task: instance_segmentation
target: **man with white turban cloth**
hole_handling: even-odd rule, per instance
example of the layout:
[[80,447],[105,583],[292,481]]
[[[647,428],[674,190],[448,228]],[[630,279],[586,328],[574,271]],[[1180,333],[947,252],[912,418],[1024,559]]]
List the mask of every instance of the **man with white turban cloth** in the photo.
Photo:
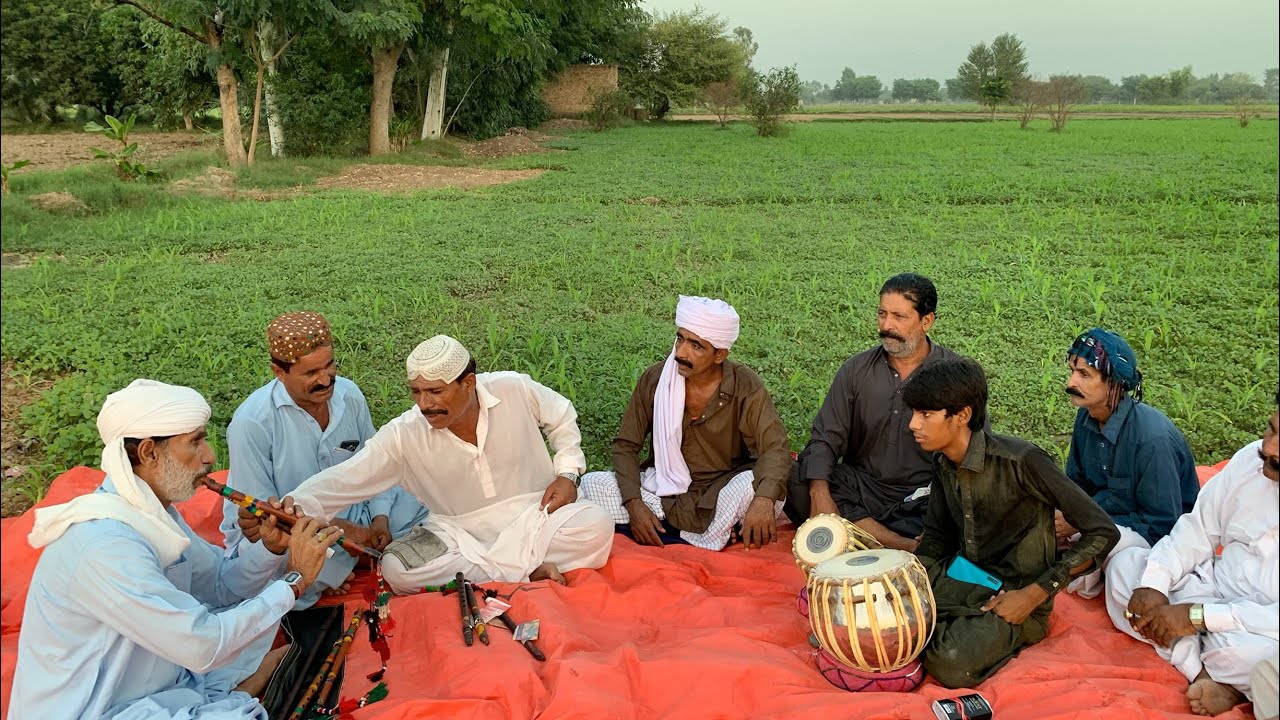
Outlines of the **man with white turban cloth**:
[[[787,435],[763,381],[749,368],[726,359],[741,329],[737,312],[723,301],[682,295],[676,307],[676,342],[666,359],[643,372],[624,412],[619,432],[613,443],[614,471],[591,473],[583,478],[583,495],[601,506],[641,544],[662,546],[664,535],[706,549],[721,550],[729,543],[735,527],[740,523],[746,548],[759,547],[776,540],[776,517],[784,501],[791,462]],[[647,436],[652,435],[652,455],[642,463],[640,455]]]
[[97,492],[38,511],[28,541],[43,551],[32,579],[24,611],[15,677],[9,703],[10,717],[55,718],[113,718],[121,720],[266,720],[266,711],[257,700],[287,648],[269,651],[278,622],[315,580],[329,548],[342,534],[312,518],[300,518],[291,537],[272,520],[261,525],[263,547],[280,556],[274,564],[244,561],[237,546],[227,553],[199,538],[171,505],[189,499],[216,459],[205,437],[210,408],[197,391],[150,380],[138,380],[108,397],[96,421],[104,444],[101,466],[107,475]]
[[604,566],[612,544],[613,524],[598,506],[576,500],[578,479],[585,466],[576,412],[569,400],[525,375],[513,372],[478,373],[470,353],[454,338],[439,334],[416,347],[406,361],[408,385],[416,405],[382,427],[355,456],[306,480],[290,497],[307,513],[326,517],[399,484],[431,510],[424,523],[386,548],[382,562],[383,577],[399,593],[414,593],[425,585],[443,584],[460,572],[470,580],[512,582],[551,579],[565,584],[564,571]]

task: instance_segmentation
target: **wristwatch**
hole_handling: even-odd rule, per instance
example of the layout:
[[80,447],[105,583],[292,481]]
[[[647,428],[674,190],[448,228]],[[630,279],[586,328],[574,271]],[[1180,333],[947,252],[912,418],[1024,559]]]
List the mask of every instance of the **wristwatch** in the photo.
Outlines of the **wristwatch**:
[[291,588],[295,595],[295,599],[299,599],[306,590],[302,582],[303,576],[298,571],[291,571],[282,578]]
[[581,479],[579,474],[571,471],[568,471],[559,473],[558,477],[563,477],[569,479],[574,484],[575,488],[580,488]]
[[1189,610],[1189,620],[1198,633],[1203,633],[1207,631],[1204,618],[1204,607],[1202,603],[1192,604]]

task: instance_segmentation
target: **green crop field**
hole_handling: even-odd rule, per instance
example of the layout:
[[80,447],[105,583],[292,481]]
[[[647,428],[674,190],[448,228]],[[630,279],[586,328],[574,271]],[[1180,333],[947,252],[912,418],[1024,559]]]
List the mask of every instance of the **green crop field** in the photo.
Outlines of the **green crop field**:
[[[22,413],[22,429],[42,441],[51,469],[97,461],[96,413],[106,393],[141,375],[196,387],[211,400],[217,436],[243,397],[270,377],[263,331],[274,314],[304,308],[324,312],[335,325],[341,371],[364,388],[377,424],[408,408],[402,360],[416,342],[443,331],[469,345],[482,368],[526,371],[576,402],[591,468],[609,465],[608,444],[637,374],[671,348],[673,307],[678,293],[716,295],[736,305],[744,322],[733,356],[756,369],[769,385],[797,449],[834,373],[846,357],[873,345],[877,287],[891,274],[913,270],[934,278],[941,298],[934,339],[983,362],[992,380],[992,425],[1063,453],[1073,413],[1063,393],[1065,349],[1078,331],[1100,323],[1129,338],[1147,378],[1147,400],[1168,413],[1187,435],[1200,463],[1216,462],[1257,436],[1274,405],[1278,360],[1277,122],[1260,119],[1242,130],[1232,120],[1073,121],[1062,135],[1000,123],[799,124],[782,140],[759,139],[748,125],[673,124],[562,136],[556,152],[495,161],[494,167],[549,169],[541,178],[498,187],[389,196],[327,189],[271,201],[174,196],[162,187],[120,184],[105,167],[15,175],[2,212],[3,250],[34,261],[3,269],[3,358],[19,372],[62,379]],[[270,186],[310,180],[341,162],[264,163],[240,184]],[[31,194],[69,188],[90,206],[79,214],[54,214],[33,208]],[[194,174],[204,158],[180,158],[164,166],[174,174]]]

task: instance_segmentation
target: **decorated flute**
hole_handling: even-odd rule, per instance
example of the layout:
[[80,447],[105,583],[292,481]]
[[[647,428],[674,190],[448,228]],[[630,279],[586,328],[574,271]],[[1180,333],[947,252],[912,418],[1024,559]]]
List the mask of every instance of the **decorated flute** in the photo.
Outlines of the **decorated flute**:
[[[335,642],[327,658],[290,715],[290,720],[300,720],[318,693],[320,687],[330,675],[336,676],[336,666],[340,656],[345,655],[345,648],[349,646],[362,621],[363,617],[358,611],[353,617],[344,635]],[[323,701],[323,695],[317,696]]]
[[[297,519],[295,516],[266,504],[254,497],[235,490],[206,476],[199,479],[204,487],[220,495],[230,502],[240,507],[244,508],[257,517],[268,515],[274,516],[290,528]],[[376,559],[383,557],[381,552],[344,537],[338,540],[337,544],[345,548],[362,553]]]

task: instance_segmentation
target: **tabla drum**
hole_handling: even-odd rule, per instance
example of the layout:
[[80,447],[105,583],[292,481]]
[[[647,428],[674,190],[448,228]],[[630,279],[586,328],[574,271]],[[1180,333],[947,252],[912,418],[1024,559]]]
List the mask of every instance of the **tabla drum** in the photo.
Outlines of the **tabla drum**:
[[828,513],[812,517],[800,526],[793,541],[793,553],[799,566],[807,573],[815,566],[822,562],[848,552],[879,548],[883,546],[871,535],[839,515]]
[[854,670],[872,673],[890,673],[908,666],[922,653],[934,629],[936,612],[933,594],[926,571],[913,554],[884,548],[846,553],[820,563],[810,571],[807,583],[810,627],[822,649],[835,661]]
[[916,660],[897,670],[886,673],[857,671],[835,660],[826,650],[820,649],[818,653],[817,664],[820,674],[833,685],[841,689],[852,692],[910,692],[922,684],[926,674],[920,661]]

